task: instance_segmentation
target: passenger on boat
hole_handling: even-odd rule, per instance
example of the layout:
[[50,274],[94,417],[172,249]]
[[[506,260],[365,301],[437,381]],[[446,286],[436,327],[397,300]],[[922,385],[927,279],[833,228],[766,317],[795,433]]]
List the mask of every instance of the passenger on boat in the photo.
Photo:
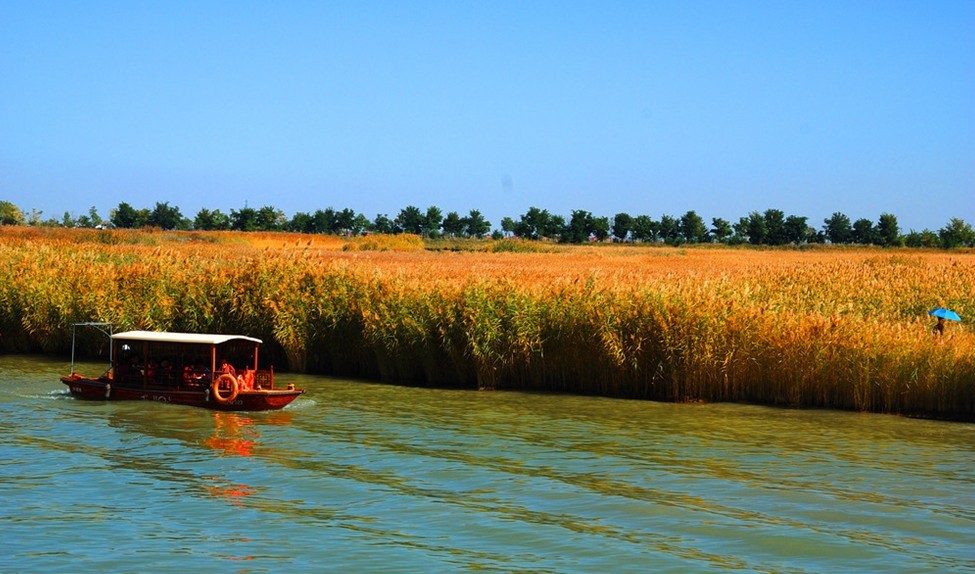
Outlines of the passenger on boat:
[[248,391],[253,390],[254,386],[254,373],[248,366],[244,371],[238,378],[240,389]]
[[146,375],[150,383],[154,384],[163,385],[171,384],[173,380],[172,377],[172,368],[168,360],[164,359],[158,362],[154,359],[150,359],[147,363],[146,368]]
[[235,369],[226,359],[222,359],[220,365],[220,371],[226,373],[230,374],[236,378],[237,374]]
[[140,375],[142,367],[137,357],[133,356],[129,361],[127,365],[120,361],[119,366],[119,371],[118,375],[123,378],[134,377]]
[[194,367],[193,375],[196,380],[202,380],[207,379],[209,374],[209,370],[204,364],[199,364]]

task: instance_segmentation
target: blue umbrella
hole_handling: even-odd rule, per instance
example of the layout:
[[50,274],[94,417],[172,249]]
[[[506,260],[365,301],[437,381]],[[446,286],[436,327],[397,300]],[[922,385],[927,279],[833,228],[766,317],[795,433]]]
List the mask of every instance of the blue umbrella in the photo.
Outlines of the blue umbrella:
[[961,321],[960,316],[955,312],[951,310],[944,308],[937,308],[929,311],[929,315],[940,318],[956,321]]

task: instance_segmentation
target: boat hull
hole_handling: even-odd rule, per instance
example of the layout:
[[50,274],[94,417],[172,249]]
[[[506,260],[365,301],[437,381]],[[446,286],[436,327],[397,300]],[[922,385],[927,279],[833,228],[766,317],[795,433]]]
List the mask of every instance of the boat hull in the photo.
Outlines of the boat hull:
[[182,390],[146,387],[127,387],[107,378],[88,378],[76,374],[69,376],[61,377],[60,381],[66,385],[73,396],[89,400],[141,400],[177,404],[226,411],[260,411],[281,409],[305,392],[301,389],[281,389],[242,391],[231,401],[219,402],[206,390]]

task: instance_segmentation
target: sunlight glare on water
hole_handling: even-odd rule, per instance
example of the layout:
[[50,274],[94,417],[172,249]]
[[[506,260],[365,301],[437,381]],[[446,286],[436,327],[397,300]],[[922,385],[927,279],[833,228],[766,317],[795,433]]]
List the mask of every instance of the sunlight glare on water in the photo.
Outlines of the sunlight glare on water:
[[228,413],[144,402],[89,402],[72,399],[56,378],[68,367],[60,360],[0,355],[0,523],[7,547],[2,567],[11,571],[76,572],[80,570],[178,572],[199,568],[248,571],[464,571],[595,572],[599,571],[958,572],[975,569],[975,474],[975,425],[818,410],[788,410],[729,404],[670,404],[554,395],[421,389],[309,376],[278,376],[309,391],[282,412]]

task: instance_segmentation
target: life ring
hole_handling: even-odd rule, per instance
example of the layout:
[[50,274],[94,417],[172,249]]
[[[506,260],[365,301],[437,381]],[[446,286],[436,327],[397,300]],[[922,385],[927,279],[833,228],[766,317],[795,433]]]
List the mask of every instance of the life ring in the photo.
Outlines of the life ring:
[[[229,374],[225,373],[214,380],[211,386],[211,394],[218,403],[223,404],[229,404],[238,396],[239,388],[236,378]],[[221,395],[220,386],[224,383],[229,384],[230,390],[226,396]]]

